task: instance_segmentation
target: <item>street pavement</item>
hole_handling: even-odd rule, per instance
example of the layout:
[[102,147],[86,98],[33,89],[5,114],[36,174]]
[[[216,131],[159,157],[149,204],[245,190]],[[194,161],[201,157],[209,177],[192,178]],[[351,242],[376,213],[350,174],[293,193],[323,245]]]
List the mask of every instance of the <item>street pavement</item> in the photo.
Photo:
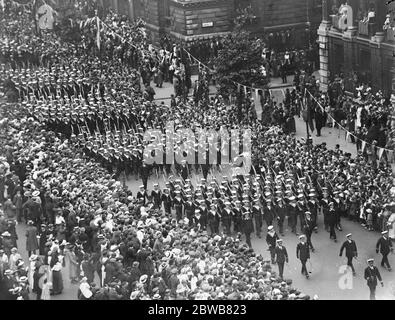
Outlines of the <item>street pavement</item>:
[[[298,238],[288,230],[285,230],[284,243],[289,255],[289,262],[284,269],[284,277],[292,280],[295,287],[312,297],[316,294],[320,300],[369,300],[369,290],[363,277],[363,272],[368,258],[374,258],[383,278],[384,287],[377,286],[376,299],[389,300],[395,300],[395,272],[390,272],[380,266],[381,256],[375,253],[375,244],[381,234],[368,231],[359,224],[343,218],[342,222],[343,232],[336,231],[338,239],[337,244],[329,239],[329,233],[323,229],[323,217],[319,215],[319,229],[317,234],[313,234],[312,241],[316,251],[311,254],[311,263],[306,264],[311,272],[309,280],[301,275],[301,265],[296,256],[296,246],[298,242]],[[321,137],[315,137],[313,132],[313,143],[319,143],[326,142],[329,148],[333,148],[339,143],[342,149],[355,155],[356,151],[356,145],[345,141],[345,132],[339,134],[338,129],[324,128]],[[346,257],[339,257],[340,246],[345,239],[345,235],[351,232],[357,244],[358,250],[358,260],[353,260],[357,274],[354,278],[349,271],[345,273],[346,267]],[[64,290],[61,295],[53,296],[52,300],[73,300],[77,298],[78,285],[71,284],[69,278],[68,265],[62,270],[64,286]],[[270,257],[265,240],[267,226],[264,225],[261,240],[252,234],[252,243],[254,250],[270,261]],[[25,249],[25,234],[26,226],[23,222],[17,226],[18,240],[18,247],[27,265],[27,253]],[[154,88],[156,92],[155,98],[167,102],[170,95],[174,91],[172,85],[165,83],[162,89]],[[306,138],[306,127],[303,120],[296,118],[296,139]],[[154,174],[150,177],[147,188],[151,191],[155,182],[159,183],[161,188],[165,188],[163,176]],[[135,177],[131,177],[126,183],[135,195],[142,182]],[[222,175],[229,175],[229,168],[222,167],[222,172],[216,171],[215,175],[219,180]],[[283,91],[281,89],[272,91],[278,101],[282,101]],[[201,173],[193,173],[191,181],[194,185],[202,177]],[[395,265],[395,255],[389,255],[390,264]],[[272,86],[277,86],[280,79],[274,79]],[[215,94],[215,88],[211,87],[210,92]],[[273,269],[277,272],[277,266],[273,265]],[[95,282],[99,284],[97,276]],[[31,295],[33,300],[36,295]]]

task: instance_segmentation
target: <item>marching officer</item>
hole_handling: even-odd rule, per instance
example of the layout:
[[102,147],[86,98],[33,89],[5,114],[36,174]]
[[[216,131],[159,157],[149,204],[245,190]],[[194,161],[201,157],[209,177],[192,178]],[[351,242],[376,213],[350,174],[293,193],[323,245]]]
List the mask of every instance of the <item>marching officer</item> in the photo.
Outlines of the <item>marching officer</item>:
[[236,206],[233,209],[233,214],[232,214],[234,226],[234,231],[237,232],[241,232],[242,230],[241,226],[242,222],[242,214],[241,201],[237,200],[235,202]]
[[258,238],[261,238],[261,232],[263,221],[262,209],[260,205],[260,201],[257,197],[255,200],[254,198],[254,205],[252,208],[252,214],[255,220],[255,228],[256,234]]
[[288,256],[286,248],[283,245],[283,240],[281,239],[279,239],[275,242],[277,242],[277,245],[275,249],[276,262],[278,265],[279,272],[279,276],[282,280],[283,279],[283,275],[284,267],[285,262],[288,263]]
[[307,208],[311,215],[312,225],[313,223],[313,228],[316,233],[318,232],[317,224],[317,220],[319,207],[318,203],[316,199],[316,194],[314,189],[311,189],[309,194],[308,195],[309,199],[307,202]]
[[281,197],[277,199],[277,204],[275,208],[275,210],[277,218],[277,223],[279,228],[279,232],[281,236],[284,236],[283,230],[283,226],[286,215],[286,206],[282,197]]
[[170,189],[168,188],[164,188],[163,193],[161,196],[161,201],[163,202],[165,213],[170,216],[171,214],[172,202],[172,198],[170,194]]
[[301,273],[305,275],[307,279],[309,278],[309,274],[306,267],[306,263],[309,258],[310,260],[310,254],[309,245],[306,241],[306,237],[305,235],[301,235],[300,237],[299,235],[300,242],[297,246],[296,251],[297,258],[301,260],[302,268]]
[[173,205],[176,213],[176,217],[177,221],[180,221],[182,218],[183,200],[181,196],[181,191],[177,190],[175,192],[175,196],[173,200]]
[[341,246],[339,255],[341,258],[344,248],[347,259],[347,264],[352,270],[354,277],[356,273],[352,262],[354,257],[357,258],[358,254],[357,252],[357,248],[356,244],[354,240],[352,240],[352,234],[350,233],[346,235],[347,240]]
[[211,207],[213,208],[208,211],[208,219],[207,217],[209,227],[210,227],[211,234],[218,234],[219,232],[219,228],[220,216],[217,209],[213,206]]
[[274,216],[275,216],[274,209],[271,198],[266,198],[265,202],[266,202],[265,206],[263,208],[263,217],[267,225],[267,226],[271,226],[273,222]]
[[374,259],[369,259],[367,260],[368,266],[369,267],[365,268],[364,275],[365,280],[367,280],[367,284],[370,290],[370,300],[374,300],[376,299],[375,294],[378,281],[379,280],[383,288],[384,284],[382,280],[382,278],[378,269],[374,264]]
[[227,201],[225,203],[225,207],[222,211],[221,218],[222,224],[225,230],[224,230],[227,235],[231,235],[231,229],[232,215],[231,202]]
[[382,257],[381,266],[388,269],[388,272],[392,270],[388,260],[388,256],[390,252],[393,252],[393,249],[391,239],[389,239],[388,235],[388,231],[384,231],[383,230],[382,235],[377,242],[376,247],[376,253],[379,253],[379,250],[382,255]]
[[199,200],[199,205],[198,209],[200,210],[201,220],[200,218],[201,228],[202,230],[206,230],[207,226],[207,218],[208,212],[206,204],[204,200]]
[[268,232],[266,237],[266,241],[268,245],[269,248],[268,249],[270,253],[271,259],[271,263],[273,264],[277,263],[275,261],[275,254],[276,242],[279,238],[276,232],[275,231],[273,226],[269,226],[268,228]]
[[246,242],[249,247],[252,248],[251,239],[251,234],[254,230],[253,222],[252,219],[252,215],[251,211],[249,207],[249,203],[247,202],[246,202],[244,208],[243,206],[242,215],[242,230],[246,237]]
[[333,239],[335,243],[337,241],[335,229],[337,219],[335,210],[334,205],[335,204],[331,201],[328,206],[329,210],[327,214],[327,222],[329,226],[330,234],[330,239]]
[[192,222],[192,219],[194,215],[195,211],[196,210],[195,205],[192,200],[192,196],[188,194],[187,197],[186,195],[187,200],[184,204],[184,215],[189,219],[189,223],[191,226]]
[[137,192],[136,197],[138,201],[142,201],[142,203],[145,207],[146,202],[148,199],[148,195],[144,186],[145,185],[142,185],[138,188],[141,189]]
[[142,161],[141,169],[140,167],[140,172],[141,178],[143,182],[144,189],[147,190],[147,186],[148,180],[150,173],[150,166],[148,166],[144,158]]
[[159,187],[159,185],[160,184],[156,183],[154,185],[154,190],[152,190],[151,195],[151,201],[153,202],[154,206],[153,208],[156,209],[160,209],[162,204],[162,193]]
[[314,224],[311,218],[311,214],[308,210],[304,213],[304,217],[302,225],[302,231],[306,237],[307,241],[307,243],[313,253],[315,250],[312,244],[311,238],[314,227]]

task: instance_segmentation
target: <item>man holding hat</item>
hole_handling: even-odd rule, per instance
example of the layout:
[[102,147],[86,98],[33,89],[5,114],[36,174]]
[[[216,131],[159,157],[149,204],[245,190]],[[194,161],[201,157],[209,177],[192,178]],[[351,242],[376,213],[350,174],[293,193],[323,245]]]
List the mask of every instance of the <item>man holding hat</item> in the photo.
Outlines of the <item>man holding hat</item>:
[[377,241],[376,248],[376,253],[379,253],[379,250],[382,255],[382,259],[381,264],[382,267],[386,267],[390,272],[392,270],[388,260],[388,256],[390,252],[393,252],[393,249],[391,239],[389,239],[388,235],[388,231],[383,231],[382,233],[382,237]]
[[300,259],[300,260],[302,264],[302,268],[301,273],[305,275],[307,279],[309,278],[309,274],[306,267],[306,263],[309,258],[310,260],[310,251],[308,243],[306,241],[306,236],[304,235],[300,235],[299,237],[300,241],[301,242],[297,244],[296,252],[297,258]]
[[341,258],[344,249],[346,250],[347,264],[352,270],[354,277],[356,274],[352,261],[354,257],[357,258],[357,248],[356,244],[354,240],[352,240],[352,234],[350,233],[346,235],[347,240],[342,244],[339,255]]
[[367,284],[370,290],[370,300],[374,300],[376,299],[375,294],[378,281],[376,280],[379,280],[383,288],[384,284],[378,269],[374,264],[374,259],[369,259],[367,260],[368,266],[365,270],[364,275],[365,280],[367,280]]

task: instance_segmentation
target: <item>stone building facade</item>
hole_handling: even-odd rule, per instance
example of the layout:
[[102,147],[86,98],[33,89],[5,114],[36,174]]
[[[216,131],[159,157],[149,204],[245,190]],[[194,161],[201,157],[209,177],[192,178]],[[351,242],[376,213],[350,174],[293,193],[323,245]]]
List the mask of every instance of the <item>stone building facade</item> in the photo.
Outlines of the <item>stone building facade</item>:
[[[320,71],[321,81],[324,91],[329,78],[344,74],[346,89],[351,91],[354,86],[356,77],[366,83],[370,83],[373,88],[377,90],[381,89],[387,94],[395,93],[395,17],[395,2],[388,6],[385,1],[379,0],[341,1],[323,0],[323,19],[318,31],[320,52]],[[386,20],[391,23],[384,28]],[[391,11],[390,17],[386,15]]]
[[247,27],[254,34],[261,37],[265,36],[267,41],[276,44],[281,44],[294,46],[304,46],[311,34],[315,34],[321,20],[321,0],[316,0],[101,0],[105,6],[128,15],[133,19],[140,17],[144,19],[154,41],[158,40],[161,36],[166,34],[184,41],[189,41],[221,36],[231,31],[233,27],[233,21],[240,9],[248,8],[255,17]]

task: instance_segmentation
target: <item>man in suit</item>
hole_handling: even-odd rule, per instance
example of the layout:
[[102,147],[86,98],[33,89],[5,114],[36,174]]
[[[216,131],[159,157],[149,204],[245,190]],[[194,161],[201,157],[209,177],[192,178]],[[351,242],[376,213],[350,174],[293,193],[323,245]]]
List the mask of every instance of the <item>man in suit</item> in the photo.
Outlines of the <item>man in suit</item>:
[[279,275],[282,280],[283,278],[283,274],[285,261],[286,262],[288,263],[288,256],[286,248],[283,246],[283,242],[282,239],[278,239],[277,241],[277,245],[275,249],[276,263],[277,261],[279,271]]
[[354,277],[356,274],[352,261],[355,256],[356,259],[357,255],[357,248],[356,244],[354,240],[352,240],[352,234],[350,233],[346,235],[347,240],[342,244],[339,255],[341,258],[344,249],[346,250],[347,264],[352,270]]
[[366,281],[367,279],[367,284],[370,290],[370,300],[375,300],[375,294],[378,281],[376,280],[379,280],[383,288],[384,284],[378,269],[374,264],[374,259],[368,259],[367,261],[369,266],[365,269],[364,273],[364,277]]
[[383,231],[382,233],[382,237],[377,241],[376,248],[376,253],[379,253],[379,250],[382,255],[382,259],[381,264],[382,267],[386,267],[390,272],[392,270],[388,260],[388,257],[389,253],[393,251],[392,243],[388,236],[388,231]]
[[301,242],[297,244],[296,252],[297,258],[301,260],[302,268],[301,273],[305,275],[307,279],[309,278],[309,274],[306,267],[306,263],[309,258],[310,260],[310,252],[309,245],[306,241],[306,236],[304,235],[300,235],[302,236],[299,236],[300,241]]

